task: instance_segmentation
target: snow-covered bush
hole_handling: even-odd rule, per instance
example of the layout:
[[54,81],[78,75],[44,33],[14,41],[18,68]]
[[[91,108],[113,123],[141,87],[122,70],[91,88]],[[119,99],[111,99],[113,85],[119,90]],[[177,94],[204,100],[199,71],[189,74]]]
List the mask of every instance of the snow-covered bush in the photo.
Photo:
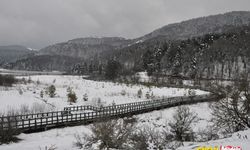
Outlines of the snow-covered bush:
[[124,89],[121,91],[121,95],[124,96],[126,95],[126,91]]
[[32,81],[30,76],[29,75],[28,82],[29,83],[33,82]]
[[206,126],[206,127],[202,129],[198,129],[200,130],[196,133],[196,140],[194,141],[203,142],[209,141],[211,140],[215,140],[219,138],[218,131],[216,128],[217,127],[211,126]]
[[23,77],[20,81],[21,83],[26,85],[27,83],[26,79]]
[[76,103],[77,97],[75,93],[71,88],[68,92],[67,96],[68,98],[68,102],[70,102],[70,104],[75,103]]
[[132,146],[134,150],[140,149],[141,150],[149,150],[154,149],[161,150],[165,148],[167,143],[165,136],[164,138],[165,134],[164,133],[147,126],[142,128],[141,128],[134,131],[130,138]]
[[196,91],[193,89],[189,89],[188,92],[188,96],[195,96],[196,95]]
[[18,90],[18,93],[21,95],[23,95],[23,91],[20,87]]
[[129,149],[128,142],[133,130],[134,124],[132,123],[128,123],[128,122],[121,119],[117,120],[112,120],[99,123],[96,123],[91,126],[91,130],[92,134],[90,135],[82,135],[84,136],[79,135],[79,134],[75,136],[76,140],[75,145],[79,147],[79,148],[88,149],[92,149],[94,144],[95,145],[100,149],[111,149],[109,148],[118,149]]
[[42,89],[40,92],[40,97],[43,98],[44,96],[44,91]]
[[148,90],[145,95],[146,98],[149,99],[150,99],[150,92]]
[[184,106],[179,106],[173,116],[173,120],[170,122],[168,124],[170,128],[170,133],[171,131],[177,141],[193,141],[194,139],[194,133],[192,127],[193,124],[198,122],[199,120],[196,113],[191,111],[189,107]]
[[40,81],[39,78],[36,82],[37,85],[40,85]]
[[11,85],[17,82],[17,81],[14,76],[10,75],[1,75],[0,73],[0,86],[13,86]]
[[55,94],[56,90],[56,87],[53,85],[52,85],[48,87],[47,90],[48,95],[52,98],[55,97],[56,93]]
[[83,100],[86,101],[88,101],[88,94],[86,92],[83,96]]

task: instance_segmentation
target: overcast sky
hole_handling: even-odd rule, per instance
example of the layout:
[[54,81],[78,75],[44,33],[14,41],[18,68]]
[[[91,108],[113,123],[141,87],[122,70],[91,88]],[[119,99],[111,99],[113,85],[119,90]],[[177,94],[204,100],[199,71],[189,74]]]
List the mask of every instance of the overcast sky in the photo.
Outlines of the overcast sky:
[[128,38],[133,38],[141,36],[167,24],[181,21],[197,17],[240,10],[250,10],[250,0],[0,0],[0,45],[9,45],[18,44],[37,49],[59,42],[61,42],[76,38],[94,36],[118,36]]

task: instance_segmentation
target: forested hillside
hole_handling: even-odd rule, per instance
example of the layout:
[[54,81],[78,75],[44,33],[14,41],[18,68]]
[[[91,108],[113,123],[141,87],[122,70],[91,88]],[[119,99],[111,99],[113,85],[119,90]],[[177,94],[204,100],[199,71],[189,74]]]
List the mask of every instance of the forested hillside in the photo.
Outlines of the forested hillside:
[[36,52],[34,51],[33,51],[23,46],[15,45],[12,45],[8,46],[0,46],[0,66],[10,62],[14,62],[19,59],[33,55]]
[[52,56],[48,55],[43,55],[39,56],[35,56],[24,59],[19,60],[14,63],[11,63],[6,66],[6,68],[11,69],[23,70],[36,71],[60,71],[71,72],[72,66],[73,66],[79,62],[81,62],[81,59],[74,58],[66,56],[60,56],[56,55]]
[[244,27],[239,27],[222,34],[208,34],[204,36],[186,40],[170,42],[168,42],[163,46],[158,48],[152,49],[148,49],[143,53],[140,66],[144,69],[148,70],[149,73],[162,73],[170,75],[178,75],[193,78],[212,78],[233,79],[240,76],[240,75],[249,71],[250,67],[249,61],[250,55],[250,43],[248,42],[250,39],[250,29],[249,25]]

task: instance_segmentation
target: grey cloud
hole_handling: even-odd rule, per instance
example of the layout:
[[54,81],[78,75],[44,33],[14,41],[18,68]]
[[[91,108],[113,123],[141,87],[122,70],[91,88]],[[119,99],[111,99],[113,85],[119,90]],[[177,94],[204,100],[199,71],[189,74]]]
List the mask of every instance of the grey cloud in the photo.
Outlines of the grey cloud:
[[34,48],[40,48],[55,43],[60,42],[79,37],[96,36],[120,36],[128,38],[133,38],[141,36],[167,24],[177,22],[196,17],[203,16],[237,10],[250,10],[250,0],[0,0],[0,45],[20,44]]

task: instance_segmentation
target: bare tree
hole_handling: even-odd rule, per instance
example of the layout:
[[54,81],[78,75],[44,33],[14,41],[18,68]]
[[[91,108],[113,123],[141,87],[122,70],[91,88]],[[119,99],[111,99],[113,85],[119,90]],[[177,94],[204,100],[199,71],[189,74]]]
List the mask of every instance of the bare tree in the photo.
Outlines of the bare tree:
[[148,127],[144,127],[136,130],[134,132],[130,139],[131,139],[131,143],[132,147],[131,149],[135,150],[139,150],[144,149],[142,150],[153,149],[161,150],[165,149],[167,143],[168,143],[171,138],[166,138],[166,136],[165,132],[161,132],[153,128]]
[[134,124],[128,121],[123,120],[119,119],[121,120],[114,120],[98,123],[93,124],[91,127],[92,134],[91,136],[87,135],[84,135],[83,138],[81,136],[77,135],[75,136],[77,142],[75,143],[78,147],[83,148],[91,148],[93,144],[98,144],[98,146],[100,150],[105,149],[109,150],[110,148],[121,149],[125,148],[127,146],[127,142],[133,130]]
[[250,122],[249,118],[250,112],[250,99],[249,86],[249,82],[245,81],[243,81],[243,82],[235,84],[233,88],[227,88],[226,93],[226,98],[212,105],[211,104],[212,114],[213,116],[212,121],[217,128],[225,135],[248,128],[250,128]]
[[218,131],[216,127],[215,127],[211,124],[212,125],[208,125],[203,128],[204,129],[198,129],[200,130],[196,133],[196,137],[195,141],[202,142],[210,141],[211,140],[215,140],[219,138]]
[[170,126],[170,130],[173,134],[175,138],[175,140],[180,141],[189,141],[194,140],[194,133],[192,129],[192,124],[198,122],[199,120],[196,113],[192,112],[191,112],[189,108],[185,106],[182,106],[178,107],[174,115],[173,114],[173,118],[172,122],[169,122],[168,125]]

